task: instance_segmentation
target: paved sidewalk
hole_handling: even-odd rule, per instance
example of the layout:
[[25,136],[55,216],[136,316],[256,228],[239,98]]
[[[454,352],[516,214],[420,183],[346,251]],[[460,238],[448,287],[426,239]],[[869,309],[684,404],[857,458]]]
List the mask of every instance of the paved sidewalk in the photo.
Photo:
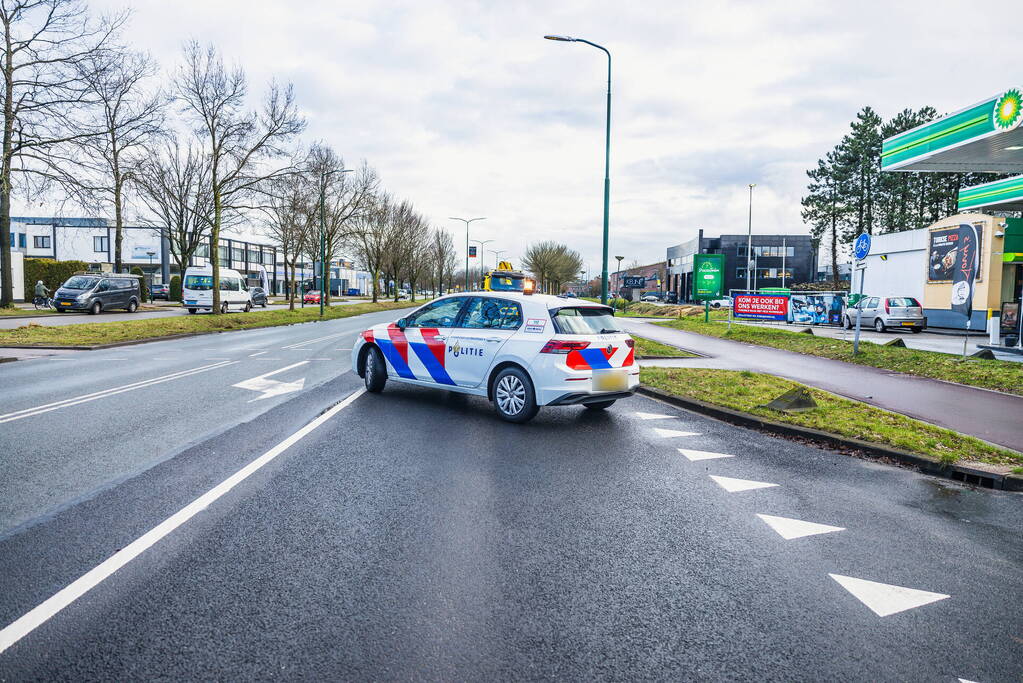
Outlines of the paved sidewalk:
[[685,360],[684,367],[701,367],[753,371],[780,376],[995,443],[1018,451],[1023,443],[1023,397],[970,387],[776,349],[721,339],[664,327],[641,319],[620,318],[619,322],[629,332],[701,354],[707,357]]

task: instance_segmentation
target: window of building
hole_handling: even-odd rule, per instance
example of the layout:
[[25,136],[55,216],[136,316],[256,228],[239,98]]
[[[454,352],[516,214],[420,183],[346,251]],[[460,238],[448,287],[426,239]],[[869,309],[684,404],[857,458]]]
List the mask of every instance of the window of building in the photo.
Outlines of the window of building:
[[240,247],[231,247],[231,259],[235,262],[240,264],[245,262],[245,250]]
[[25,233],[18,233],[18,246],[21,248],[26,248],[26,237],[27,237]]
[[45,235],[37,235],[33,237],[33,247],[37,249],[47,249],[51,248],[51,236]]
[[94,252],[100,253],[104,253],[108,252],[109,246],[109,237],[105,236],[94,236],[93,240],[94,242]]
[[258,247],[256,248],[251,247],[247,249],[248,253],[248,262],[257,264],[262,263],[262,254]]

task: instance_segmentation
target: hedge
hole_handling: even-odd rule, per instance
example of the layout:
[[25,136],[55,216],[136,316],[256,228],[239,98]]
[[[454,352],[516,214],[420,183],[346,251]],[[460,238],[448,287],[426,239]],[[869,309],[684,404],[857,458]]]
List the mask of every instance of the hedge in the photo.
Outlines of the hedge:
[[179,302],[182,301],[182,295],[181,276],[176,275],[171,278],[169,285],[169,294],[170,300]]
[[52,293],[76,272],[88,270],[89,263],[80,261],[57,261],[52,259],[34,258],[25,258],[24,263],[24,283],[26,300],[31,301],[34,295],[36,282],[42,280],[44,284]]
[[130,271],[131,274],[139,276],[140,288],[141,302],[145,302],[150,300],[149,293],[144,271],[138,266],[133,266]]

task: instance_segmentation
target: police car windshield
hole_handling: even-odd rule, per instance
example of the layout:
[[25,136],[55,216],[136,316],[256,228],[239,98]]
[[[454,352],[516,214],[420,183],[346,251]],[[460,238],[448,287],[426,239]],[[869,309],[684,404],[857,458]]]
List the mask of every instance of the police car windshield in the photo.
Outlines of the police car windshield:
[[611,311],[605,308],[589,307],[565,307],[554,312],[553,319],[556,330],[563,334],[595,334],[618,333],[622,331]]

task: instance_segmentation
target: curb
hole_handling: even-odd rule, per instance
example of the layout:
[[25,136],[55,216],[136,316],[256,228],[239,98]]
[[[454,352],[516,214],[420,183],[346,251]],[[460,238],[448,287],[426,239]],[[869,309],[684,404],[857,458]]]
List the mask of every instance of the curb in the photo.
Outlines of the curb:
[[1023,491],[1023,476],[999,474],[955,464],[944,464],[934,459],[893,448],[856,439],[840,436],[810,428],[782,423],[694,399],[680,397],[646,385],[640,385],[638,393],[670,404],[676,407],[700,413],[732,424],[786,436],[803,438],[835,447],[855,449],[875,459],[891,460],[916,469],[922,472],[988,488],[1012,491]]

